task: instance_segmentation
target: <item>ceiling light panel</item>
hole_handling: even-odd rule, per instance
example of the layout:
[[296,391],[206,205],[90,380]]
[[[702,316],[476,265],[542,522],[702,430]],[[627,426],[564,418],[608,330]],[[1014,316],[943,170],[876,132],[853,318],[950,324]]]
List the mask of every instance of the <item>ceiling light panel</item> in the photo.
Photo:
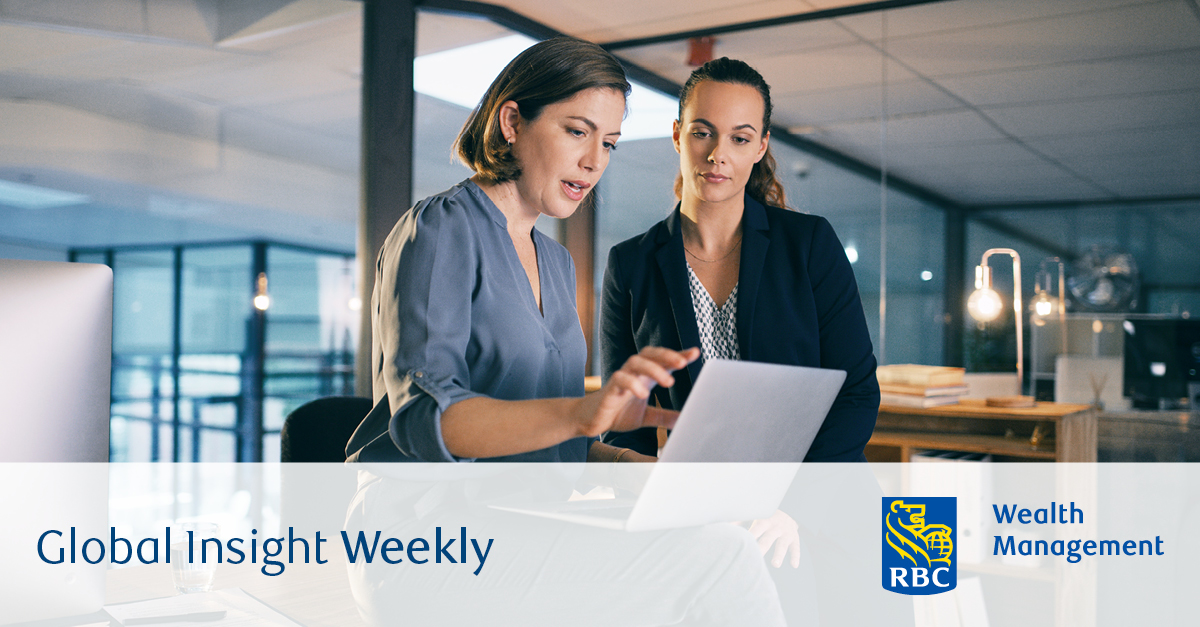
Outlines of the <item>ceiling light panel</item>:
[[0,180],[0,205],[6,205],[29,210],[38,210],[78,205],[87,203],[91,200],[85,195],[38,186],[4,180]]
[[[491,83],[510,61],[538,41],[523,35],[511,35],[500,38],[420,56],[414,62],[414,86],[417,92],[469,109],[474,109]],[[671,136],[672,123],[677,111],[677,100],[633,81],[633,90],[627,102],[628,114],[622,126],[622,141]]]

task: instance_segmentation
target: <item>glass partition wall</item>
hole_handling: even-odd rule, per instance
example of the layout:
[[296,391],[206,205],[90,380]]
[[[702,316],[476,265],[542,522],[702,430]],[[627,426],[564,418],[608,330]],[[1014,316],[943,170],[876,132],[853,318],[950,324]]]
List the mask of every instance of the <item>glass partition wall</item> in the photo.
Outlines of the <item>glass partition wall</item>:
[[[1017,314],[1025,331],[1026,374],[1030,373],[1031,310],[1043,259],[1062,259],[1068,283],[1105,269],[1088,259],[1093,250],[1130,255],[1137,265],[1133,276],[1116,276],[1088,296],[1067,291],[1067,309],[1073,316],[1106,309],[1090,300],[1108,298],[1105,288],[1134,281],[1133,297],[1106,307],[1129,314],[1190,318],[1200,306],[1200,165],[1195,46],[1200,39],[1194,8],[1180,2],[1141,6],[1106,4],[1080,8],[968,0],[835,15],[799,14],[756,28],[751,22],[712,33],[713,55],[745,59],[770,82],[775,105],[773,147],[791,208],[827,217],[851,259],[879,363],[915,363],[965,366],[969,372],[1014,372]],[[647,228],[672,208],[668,182],[676,175],[677,157],[668,140],[623,143],[602,183],[603,203],[597,218],[597,286],[608,247]],[[606,43],[616,54],[678,85],[688,78],[689,38],[706,34],[693,31]],[[1013,280],[1008,257],[992,257],[990,265],[1005,307],[999,319],[984,324],[969,318],[965,306],[982,254],[991,248],[1012,248],[1022,256],[1022,313],[1013,313]],[[1057,296],[1057,286],[1042,280],[1040,288]]]
[[73,261],[107,263],[114,271],[114,330],[110,456],[113,461],[278,461],[279,433],[287,414],[305,401],[324,396],[353,394],[353,353],[358,334],[353,255],[263,242],[230,244],[71,251]]

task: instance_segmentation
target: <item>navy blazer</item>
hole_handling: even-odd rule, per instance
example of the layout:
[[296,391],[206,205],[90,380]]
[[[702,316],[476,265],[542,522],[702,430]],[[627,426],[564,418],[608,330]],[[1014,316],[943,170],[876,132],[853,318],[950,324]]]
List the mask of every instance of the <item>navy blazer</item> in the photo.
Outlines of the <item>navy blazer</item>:
[[[866,461],[863,452],[876,422],[880,399],[875,360],[855,277],[842,245],[826,219],[765,205],[745,196],[736,324],[742,360],[846,370],[848,376],[804,461]],[[611,248],[603,284],[600,333],[603,375],[606,381],[629,357],[648,345],[679,349],[701,345],[691,298],[677,205],[671,215],[642,234]],[[673,388],[655,388],[653,395],[662,408],[681,409],[702,366],[702,358],[676,374]],[[606,441],[654,456],[657,446],[654,430],[649,428],[624,434],[610,434]]]

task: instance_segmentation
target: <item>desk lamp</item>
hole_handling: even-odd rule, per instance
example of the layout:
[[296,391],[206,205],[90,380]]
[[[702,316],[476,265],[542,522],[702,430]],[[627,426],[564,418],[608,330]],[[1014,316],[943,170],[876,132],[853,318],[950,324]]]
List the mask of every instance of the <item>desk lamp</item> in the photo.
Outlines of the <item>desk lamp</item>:
[[[975,290],[969,297],[967,305],[969,313],[979,322],[988,322],[995,319],[1001,313],[1002,303],[1000,297],[991,287],[991,269],[986,261],[992,254],[1009,254],[1013,259],[1014,291],[1014,307],[1016,326],[1016,348],[1017,352],[1016,367],[1019,393],[1023,385],[1023,312],[1021,296],[1021,271],[1019,254],[1015,250],[1004,248],[993,248],[984,252],[980,265],[976,267]],[[1007,398],[988,399],[988,405],[1000,405],[1013,407],[1033,405],[1033,397],[1019,396]]]

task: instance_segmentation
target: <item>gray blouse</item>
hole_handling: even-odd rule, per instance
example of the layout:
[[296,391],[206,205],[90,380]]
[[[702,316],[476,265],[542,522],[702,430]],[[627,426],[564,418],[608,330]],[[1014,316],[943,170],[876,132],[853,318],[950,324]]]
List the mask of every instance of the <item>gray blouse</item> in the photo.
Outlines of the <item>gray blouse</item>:
[[[371,445],[382,444],[387,458],[396,461],[464,461],[447,452],[441,432],[440,415],[453,403],[480,395],[505,400],[582,396],[586,348],[576,309],[575,269],[567,249],[535,229],[533,235],[537,253],[543,313],[539,311],[529,281],[507,231],[507,219],[478,186],[469,180],[420,202],[401,217],[380,250],[372,302],[372,341],[373,391],[376,402],[387,395],[391,415],[386,434],[378,433]],[[553,447],[489,461],[584,461],[590,441],[577,437]],[[380,459],[378,446],[375,453],[368,458]]]

